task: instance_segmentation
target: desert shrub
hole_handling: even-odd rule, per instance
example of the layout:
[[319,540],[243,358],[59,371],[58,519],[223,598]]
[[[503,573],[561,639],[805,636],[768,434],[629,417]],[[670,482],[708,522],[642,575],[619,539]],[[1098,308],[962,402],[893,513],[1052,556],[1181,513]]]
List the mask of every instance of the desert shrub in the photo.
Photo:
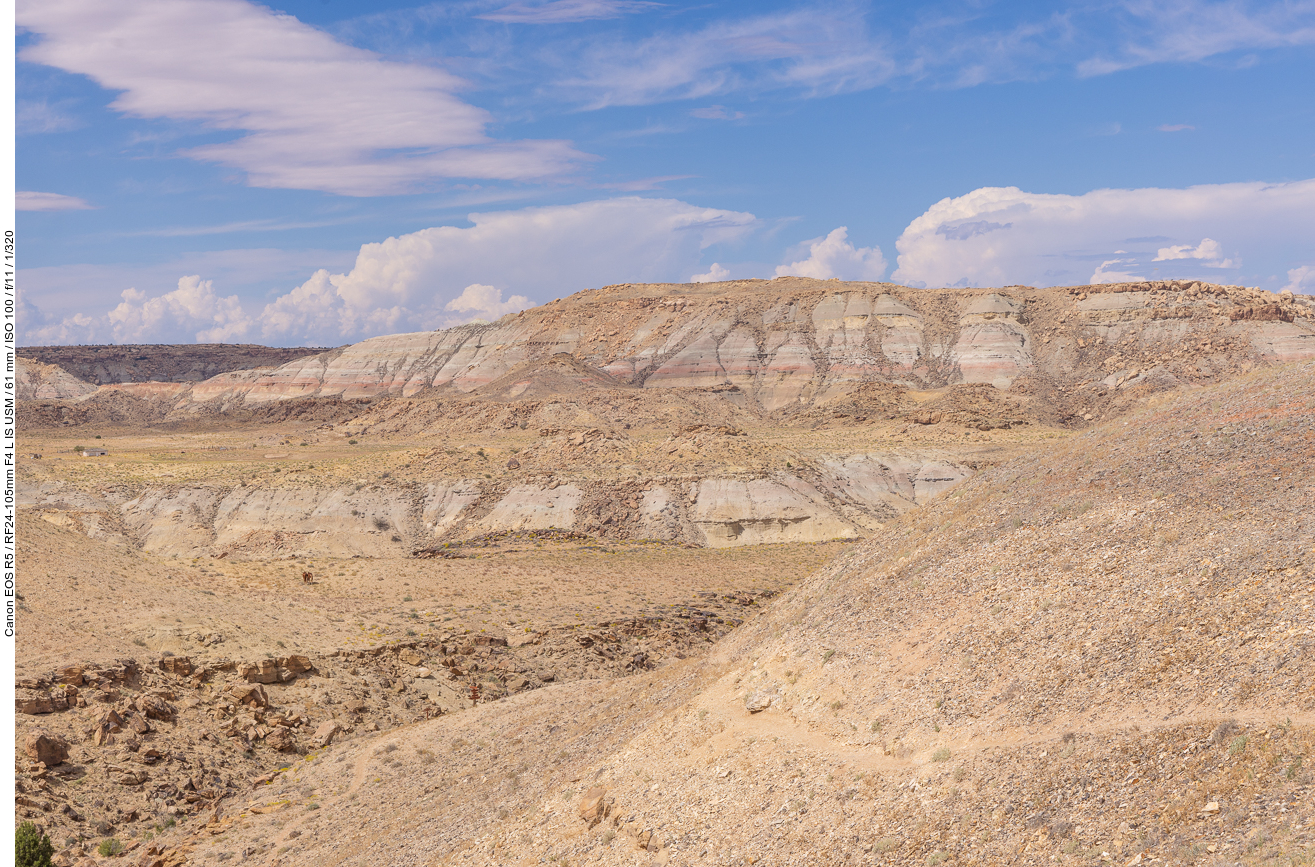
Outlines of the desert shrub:
[[97,848],[97,852],[103,857],[111,857],[120,854],[123,850],[123,845],[117,838],[111,837],[102,841]]
[[47,835],[39,831],[32,822],[24,822],[18,828],[15,835],[16,853],[15,864],[19,867],[51,867],[51,861],[54,850],[51,841]]
[[376,529],[382,531],[390,528],[390,524],[387,519],[380,517],[375,517],[373,520],[373,524]]
[[941,747],[934,752],[931,757],[931,760],[935,762],[943,762],[948,760],[951,756],[951,751],[946,747]]

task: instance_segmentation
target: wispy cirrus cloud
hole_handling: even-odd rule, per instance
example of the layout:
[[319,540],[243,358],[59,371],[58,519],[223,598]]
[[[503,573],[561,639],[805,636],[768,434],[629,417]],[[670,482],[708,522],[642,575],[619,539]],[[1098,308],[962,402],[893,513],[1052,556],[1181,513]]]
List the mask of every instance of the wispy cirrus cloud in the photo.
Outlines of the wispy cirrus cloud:
[[898,69],[888,52],[869,30],[865,9],[850,3],[824,7],[805,7],[781,13],[715,21],[695,30],[670,30],[635,40],[608,38],[585,44],[569,62],[574,72],[557,80],[552,88],[593,108],[697,98],[735,91],[790,89],[812,94],[832,94],[868,88],[890,79]]
[[15,195],[15,209],[19,211],[45,211],[88,210],[94,207],[81,198],[48,192],[18,191]]
[[791,91],[801,96],[816,97],[888,86],[968,87],[1076,73],[1086,78],[1149,64],[1201,62],[1230,52],[1257,51],[1315,43],[1315,2],[1266,3],[1255,0],[1178,0],[1168,3],[1128,0],[1114,3],[1079,2],[1033,14],[1007,6],[951,4],[929,5],[899,16],[863,3],[806,4],[773,13],[719,18],[696,28],[674,27],[631,39],[610,32],[588,40],[555,45],[549,54],[571,71],[555,76],[545,90],[596,109],[619,105],[639,105],[740,93]]
[[532,3],[522,2],[512,3],[497,10],[475,16],[481,19],[505,23],[528,24],[557,24],[616,18],[627,14],[638,13],[660,8],[664,4],[640,0],[547,0],[547,2]]
[[22,0],[16,22],[41,38],[21,51],[20,59],[88,76],[107,89],[122,91],[110,107],[129,116],[198,123],[205,130],[232,131],[234,139],[183,150],[184,156],[241,169],[252,186],[317,190],[356,196],[401,193],[427,188],[443,178],[541,180],[569,173],[588,157],[561,140],[496,141],[484,131],[493,117],[455,95],[466,83],[435,66],[386,60],[373,53],[344,44],[286,14],[239,0],[155,0],[126,4],[106,4],[90,0]]
[[1173,62],[1196,62],[1232,52],[1270,49],[1315,44],[1315,2],[1256,2],[1252,0],[1126,0],[1101,9],[1115,28],[1114,46],[1094,49],[1093,55],[1077,64],[1078,74],[1085,76],[1101,75],[1150,64]]
[[64,132],[82,127],[85,123],[68,109],[68,105],[53,105],[46,100],[18,99],[15,105],[15,130],[18,135],[27,135]]

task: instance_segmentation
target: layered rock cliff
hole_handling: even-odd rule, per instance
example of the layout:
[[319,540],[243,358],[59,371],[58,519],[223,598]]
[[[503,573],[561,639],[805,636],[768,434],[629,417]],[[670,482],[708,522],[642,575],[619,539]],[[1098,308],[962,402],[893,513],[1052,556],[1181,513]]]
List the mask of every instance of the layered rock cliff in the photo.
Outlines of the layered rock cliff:
[[764,414],[785,414],[835,399],[862,382],[881,381],[922,389],[977,382],[1009,390],[1017,381],[1041,378],[1065,384],[1104,382],[1113,388],[1155,377],[1176,382],[1206,380],[1240,367],[1315,357],[1315,309],[1309,299],[1237,287],[1175,282],[1040,289],[1027,288],[918,290],[894,285],[783,278],[715,284],[620,285],[582,293],[487,324],[376,338],[265,370],[227,373],[179,390],[176,409],[186,413],[193,404],[245,405],[304,397],[366,398],[415,395],[434,388],[470,394],[527,363],[565,353],[621,381],[645,389],[714,388],[745,409]]

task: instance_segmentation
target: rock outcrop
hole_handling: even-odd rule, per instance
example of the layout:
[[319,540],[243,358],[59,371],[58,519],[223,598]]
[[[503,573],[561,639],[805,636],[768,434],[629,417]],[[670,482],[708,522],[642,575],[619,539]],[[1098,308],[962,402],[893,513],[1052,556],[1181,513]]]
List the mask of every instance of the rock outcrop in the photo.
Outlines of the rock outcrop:
[[523,364],[564,353],[628,385],[651,389],[727,389],[746,407],[761,413],[781,413],[825,402],[865,381],[882,381],[929,389],[957,383],[989,383],[1003,390],[1028,373],[1082,382],[1118,354],[1169,364],[1176,349],[1193,345],[1206,370],[1239,363],[1285,362],[1315,357],[1315,311],[1308,299],[1250,289],[1178,281],[1048,289],[922,290],[893,285],[782,278],[717,284],[628,284],[585,292],[484,325],[381,337],[287,363],[273,370],[232,372],[190,385],[174,396],[176,412],[186,413],[198,404],[245,405],[307,397],[351,399],[415,395],[435,388],[470,393],[494,383]]
[[788,472],[745,478],[717,472],[703,478],[541,479],[515,484],[475,477],[432,483],[335,487],[149,486],[139,491],[88,492],[60,483],[20,486],[20,507],[39,510],[49,520],[72,525],[95,537],[117,540],[160,554],[185,557],[404,556],[410,550],[493,532],[554,529],[583,531],[603,538],[660,540],[713,547],[782,542],[812,542],[857,537],[972,475],[971,468],[934,455],[857,453],[826,458]]

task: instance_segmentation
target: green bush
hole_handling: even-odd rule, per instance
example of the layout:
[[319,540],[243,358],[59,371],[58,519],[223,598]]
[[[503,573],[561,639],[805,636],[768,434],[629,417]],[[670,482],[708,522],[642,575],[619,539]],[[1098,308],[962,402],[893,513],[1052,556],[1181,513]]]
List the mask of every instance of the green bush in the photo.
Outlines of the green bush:
[[54,850],[51,842],[48,836],[40,832],[32,822],[23,822],[16,831],[16,857],[15,864],[19,867],[51,867],[51,861]]
[[123,844],[116,838],[112,837],[104,840],[100,843],[97,850],[100,855],[104,857],[110,857],[120,854],[123,850]]

